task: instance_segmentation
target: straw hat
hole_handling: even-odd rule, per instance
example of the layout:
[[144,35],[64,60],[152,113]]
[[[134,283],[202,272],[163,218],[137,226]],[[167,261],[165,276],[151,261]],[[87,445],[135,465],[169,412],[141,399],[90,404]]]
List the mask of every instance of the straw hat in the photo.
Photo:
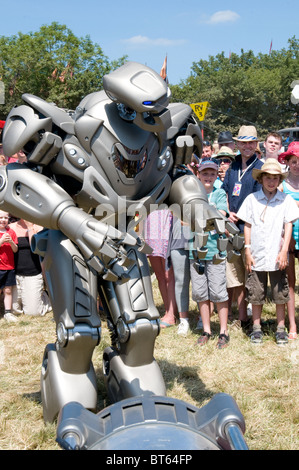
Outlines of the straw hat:
[[253,169],[252,172],[252,176],[255,180],[259,181],[260,177],[264,173],[275,175],[280,175],[282,179],[282,180],[286,178],[288,174],[286,173],[282,173],[282,169],[280,165],[277,160],[272,158],[268,158],[261,168],[262,169]]
[[253,126],[241,126],[238,133],[238,136],[234,138],[234,140],[243,142],[244,140],[245,142],[252,141],[258,141],[257,132],[256,128]]

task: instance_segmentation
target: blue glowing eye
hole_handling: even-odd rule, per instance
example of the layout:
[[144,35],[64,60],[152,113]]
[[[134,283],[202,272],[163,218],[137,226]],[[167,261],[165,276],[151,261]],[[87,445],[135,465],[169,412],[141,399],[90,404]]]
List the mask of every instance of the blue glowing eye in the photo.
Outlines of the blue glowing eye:
[[143,105],[148,106],[150,106],[154,103],[151,101],[145,101],[144,100]]

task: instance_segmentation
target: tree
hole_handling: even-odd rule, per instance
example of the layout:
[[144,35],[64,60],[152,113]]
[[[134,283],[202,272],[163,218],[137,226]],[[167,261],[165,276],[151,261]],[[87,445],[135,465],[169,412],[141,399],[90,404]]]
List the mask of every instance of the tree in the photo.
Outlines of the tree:
[[293,38],[289,40],[289,48],[267,54],[254,55],[252,51],[245,52],[241,50],[240,56],[234,53],[228,58],[222,53],[208,59],[193,63],[190,76],[179,85],[171,87],[174,101],[183,101],[187,103],[208,101],[210,105],[204,123],[205,137],[215,139],[221,130],[231,130],[234,136],[242,124],[252,124],[256,126],[260,136],[264,137],[269,131],[293,125],[296,108],[290,101],[292,81],[299,79],[299,44],[297,39]]
[[78,38],[64,25],[55,22],[51,24],[42,26],[39,31],[26,34],[19,33],[11,37],[0,36],[0,76],[5,86],[5,105],[0,106],[0,117],[4,117],[13,106],[22,102],[21,96],[24,92],[34,94],[48,101],[54,102],[59,106],[74,109],[85,95],[102,88],[102,77],[107,73],[124,62],[125,56],[113,63],[109,61],[98,44],[92,42],[89,36]]

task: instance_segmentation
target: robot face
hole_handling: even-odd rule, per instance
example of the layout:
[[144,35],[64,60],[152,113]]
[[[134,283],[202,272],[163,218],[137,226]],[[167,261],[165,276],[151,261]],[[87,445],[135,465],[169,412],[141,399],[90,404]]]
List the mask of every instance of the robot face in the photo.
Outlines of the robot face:
[[112,158],[115,168],[126,176],[126,178],[135,178],[145,167],[148,158],[148,154],[145,146],[138,150],[133,150],[118,143],[113,146],[112,151]]

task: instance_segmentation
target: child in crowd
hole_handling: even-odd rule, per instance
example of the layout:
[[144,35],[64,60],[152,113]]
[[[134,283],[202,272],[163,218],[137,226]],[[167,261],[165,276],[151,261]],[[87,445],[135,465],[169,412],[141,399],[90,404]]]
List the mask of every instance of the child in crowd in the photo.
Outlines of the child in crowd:
[[16,234],[12,229],[8,227],[9,217],[8,212],[0,211],[0,288],[4,293],[4,311],[5,309],[4,318],[8,321],[17,321],[16,317],[12,313],[12,286],[16,285],[16,280],[14,266],[14,253],[16,253],[18,249],[18,242]]
[[248,273],[246,284],[247,301],[252,304],[252,310],[253,330],[250,337],[252,343],[261,345],[263,337],[261,326],[261,318],[262,308],[265,301],[267,289],[267,278],[269,274],[273,301],[276,305],[277,324],[276,341],[279,346],[288,343],[288,335],[285,329],[285,306],[289,300],[289,289],[286,271],[288,260],[288,251],[292,233],[292,223],[299,218],[299,209],[292,197],[279,191],[278,187],[285,178],[280,165],[276,159],[268,158],[261,169],[252,169],[252,175],[255,180],[261,183],[262,189],[246,197],[236,216],[245,222],[244,234],[245,242],[245,266]]
[[[198,340],[198,346],[204,346],[212,336],[210,321],[210,301],[216,304],[220,322],[220,332],[217,344],[217,349],[222,349],[228,345],[229,339],[227,327],[228,317],[228,296],[226,286],[226,263],[213,264],[213,256],[218,253],[217,244],[218,234],[209,232],[207,245],[208,253],[203,261],[204,265],[204,274],[198,274],[195,268],[194,261],[192,254],[192,243],[190,247],[190,268],[192,288],[192,299],[198,303],[199,310],[203,325],[203,333]],[[218,171],[218,165],[212,161],[205,161],[199,165],[197,176],[205,188],[208,197],[209,203],[215,206],[222,214],[226,216],[228,211],[226,194],[222,188],[216,189],[214,186]]]

